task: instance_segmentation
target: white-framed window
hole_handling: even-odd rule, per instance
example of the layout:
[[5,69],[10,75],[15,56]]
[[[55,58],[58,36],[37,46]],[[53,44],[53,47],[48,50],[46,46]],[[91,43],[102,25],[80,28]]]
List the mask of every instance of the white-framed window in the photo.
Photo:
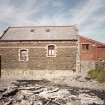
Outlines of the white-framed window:
[[56,55],[56,50],[55,45],[48,45],[47,51],[49,51],[47,53],[48,57],[55,57]]
[[24,61],[25,62],[29,60],[28,53],[28,49],[19,49],[19,61]]

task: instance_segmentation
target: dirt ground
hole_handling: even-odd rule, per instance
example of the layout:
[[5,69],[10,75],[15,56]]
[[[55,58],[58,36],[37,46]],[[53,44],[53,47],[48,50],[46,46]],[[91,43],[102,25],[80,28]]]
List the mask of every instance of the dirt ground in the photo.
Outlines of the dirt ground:
[[[77,77],[74,83],[74,80],[73,80],[68,79],[66,81],[64,76],[63,78],[58,80],[53,79],[53,81],[45,80],[46,79],[40,80],[0,80],[0,105],[105,105],[105,91],[104,87],[102,88],[98,88],[101,86],[94,88],[90,88],[82,86],[80,86],[81,84],[86,83],[86,80],[78,78]],[[80,84],[78,86],[77,82],[77,80]],[[77,85],[74,85],[75,84]]]

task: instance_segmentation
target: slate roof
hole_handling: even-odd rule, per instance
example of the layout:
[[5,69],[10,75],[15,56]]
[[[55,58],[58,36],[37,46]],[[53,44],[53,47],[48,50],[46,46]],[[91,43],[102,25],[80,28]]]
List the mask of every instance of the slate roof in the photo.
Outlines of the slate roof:
[[9,27],[5,32],[4,30],[4,34],[1,36],[0,40],[77,40],[78,38],[78,31],[76,27],[77,26],[72,25],[74,26],[32,26],[28,27],[30,26],[24,27]]

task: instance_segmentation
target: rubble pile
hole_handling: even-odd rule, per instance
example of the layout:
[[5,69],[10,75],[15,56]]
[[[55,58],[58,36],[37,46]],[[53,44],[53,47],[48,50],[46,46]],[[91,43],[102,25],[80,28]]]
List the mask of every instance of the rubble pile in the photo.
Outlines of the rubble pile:
[[5,89],[1,89],[0,92],[0,105],[105,105],[105,91],[103,90],[104,91],[95,90],[83,89],[72,87],[57,85],[53,84],[48,81],[44,80],[20,80],[13,82],[9,87]]

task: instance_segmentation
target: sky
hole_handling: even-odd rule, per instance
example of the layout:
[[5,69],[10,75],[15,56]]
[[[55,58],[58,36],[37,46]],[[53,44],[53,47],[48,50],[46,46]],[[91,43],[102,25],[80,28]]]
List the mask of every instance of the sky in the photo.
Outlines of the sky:
[[85,36],[105,43],[105,0],[0,0],[0,32],[3,32],[7,27],[14,26],[65,26],[76,25],[79,30],[79,34],[83,36]]

